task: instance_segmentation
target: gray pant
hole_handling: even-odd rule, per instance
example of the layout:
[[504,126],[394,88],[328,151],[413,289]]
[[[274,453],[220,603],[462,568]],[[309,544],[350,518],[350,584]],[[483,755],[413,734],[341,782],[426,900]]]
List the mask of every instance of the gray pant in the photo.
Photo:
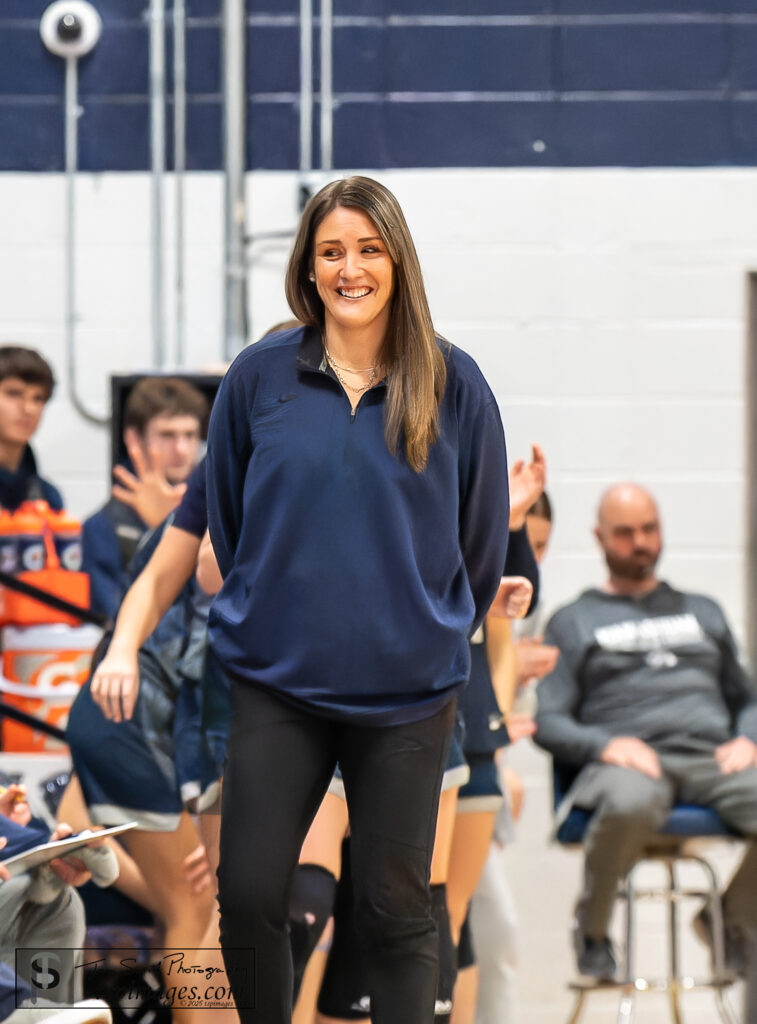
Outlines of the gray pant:
[[[584,841],[585,863],[584,889],[578,901],[577,916],[582,932],[596,939],[606,935],[619,882],[638,859],[650,834],[662,825],[675,801],[713,807],[725,822],[753,840],[757,835],[757,767],[724,776],[712,754],[663,754],[659,756],[664,776],[655,780],[635,770],[597,763],[590,764],[581,771],[566,799],[570,805],[594,810]],[[728,923],[757,925],[757,847],[749,841],[745,855],[724,896],[724,914]]]
[[64,886],[59,894],[52,902],[44,904],[28,903],[25,897],[32,881],[30,874],[22,874],[0,884],[0,960],[15,968],[15,949],[64,950],[79,950],[74,954],[61,956],[57,964],[61,977],[56,989],[43,992],[47,999],[71,1002],[81,999],[81,970],[74,969],[81,960],[81,950],[85,937],[85,913],[79,894],[70,886]]
[[515,905],[507,877],[506,848],[494,838],[490,845],[488,857],[470,905],[470,923],[479,972],[479,983],[475,1019],[475,1024],[497,1024],[501,1022],[516,1024],[517,1017],[516,984],[517,950],[517,921]]

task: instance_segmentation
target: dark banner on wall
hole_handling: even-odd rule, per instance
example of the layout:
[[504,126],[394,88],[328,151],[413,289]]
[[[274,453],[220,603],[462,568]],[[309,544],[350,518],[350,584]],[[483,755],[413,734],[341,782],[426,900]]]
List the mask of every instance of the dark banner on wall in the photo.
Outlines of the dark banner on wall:
[[[656,166],[753,165],[757,159],[757,61],[757,0],[355,0],[334,0],[331,38],[333,57],[333,164],[336,168],[474,166]],[[148,0],[93,0],[104,26],[95,50],[79,63],[79,164],[82,171],[145,170],[150,165]],[[61,171],[64,159],[63,104],[64,61],[47,52],[40,39],[39,22],[47,0],[2,0],[0,14],[3,59],[0,63],[0,170]],[[249,169],[295,169],[300,165],[301,41],[298,0],[247,0],[247,162]],[[222,163],[221,0],[187,0],[187,168],[215,171]],[[313,161],[317,167],[320,150],[320,3],[313,0]],[[167,123],[171,150],[173,41],[170,0],[166,21]]]

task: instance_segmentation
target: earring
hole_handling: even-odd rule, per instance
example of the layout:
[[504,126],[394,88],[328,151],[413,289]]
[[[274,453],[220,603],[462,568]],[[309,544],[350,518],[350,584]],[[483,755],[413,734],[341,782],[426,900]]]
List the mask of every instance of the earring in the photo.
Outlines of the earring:
[[315,282],[315,277],[314,273],[310,273],[309,275],[309,279],[311,282]]

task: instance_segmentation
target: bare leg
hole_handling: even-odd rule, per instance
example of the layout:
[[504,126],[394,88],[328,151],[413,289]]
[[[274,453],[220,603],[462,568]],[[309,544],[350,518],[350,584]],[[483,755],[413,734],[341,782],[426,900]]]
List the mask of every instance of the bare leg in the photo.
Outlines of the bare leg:
[[299,860],[300,864],[312,863],[320,865],[329,871],[338,879],[341,871],[341,845],[348,828],[348,815],[346,801],[333,793],[327,792],[311,825],[302,847]]
[[[210,886],[200,893],[193,892],[184,872],[183,865],[184,858],[198,846],[199,836],[189,815],[183,812],[178,827],[174,832],[133,831],[129,836],[128,843],[130,852],[155,896],[158,914],[165,927],[165,951],[174,955],[183,952],[188,963],[196,963],[197,954],[191,951],[202,949],[212,917],[216,919],[215,898]],[[191,1009],[181,1006],[172,1010],[175,1024],[207,1024],[213,1014],[206,1009]],[[169,976],[165,979],[167,989],[178,982]]]
[[[344,1024],[344,1018],[336,1018],[318,1013],[315,1019],[315,1024]],[[371,1024],[371,1018],[362,1018],[358,1020],[352,1020],[350,1024]]]
[[217,895],[217,874],[219,859],[220,829],[220,813],[202,813],[197,820],[201,840],[205,850],[212,880],[213,894]]
[[431,865],[430,884],[434,885],[446,883],[448,875],[453,831],[455,826],[457,800],[459,789],[455,788],[441,792],[434,848]]
[[[452,934],[455,945],[459,943],[461,929],[472,897],[484,867],[494,830],[495,814],[491,812],[464,812],[457,815],[453,832],[447,888],[447,896]],[[478,984],[478,969],[473,966],[459,972],[455,986],[450,1024],[474,1024]]]
[[[134,860],[119,842],[111,838],[105,841],[113,851],[119,863],[119,876],[114,885],[116,889],[151,912],[157,914],[158,906],[155,897]],[[74,831],[81,831],[87,828],[96,828],[91,821],[78,778],[73,774],[64,792],[58,810],[58,820],[68,823]]]
[[[318,1013],[315,1020],[315,1024],[344,1024],[344,1018],[336,1018]],[[358,1020],[352,1020],[350,1024],[371,1024],[370,1018],[362,1018]]]
[[447,882],[447,895],[453,938],[456,944],[459,940],[460,930],[467,914],[468,906],[484,867],[493,833],[495,817],[493,812],[458,813],[454,825]]
[[450,1019],[450,1024],[474,1024],[478,990],[478,968],[476,964],[458,971],[454,992],[452,1013]]
[[332,931],[331,919],[325,928],[318,945],[313,952],[307,965],[297,1001],[293,1011],[292,1024],[315,1024],[318,1018],[316,1006],[319,993],[325,970]]

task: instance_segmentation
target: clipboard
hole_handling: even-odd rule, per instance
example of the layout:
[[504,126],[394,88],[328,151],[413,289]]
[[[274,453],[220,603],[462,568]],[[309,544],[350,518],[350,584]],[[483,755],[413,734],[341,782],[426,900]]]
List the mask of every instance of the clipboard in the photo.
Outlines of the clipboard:
[[95,841],[104,837],[116,835],[134,829],[139,825],[135,820],[127,823],[96,831],[88,829],[65,838],[48,842],[38,845],[4,860],[0,859],[0,864],[7,869],[12,877],[29,871],[57,857],[64,856]]

